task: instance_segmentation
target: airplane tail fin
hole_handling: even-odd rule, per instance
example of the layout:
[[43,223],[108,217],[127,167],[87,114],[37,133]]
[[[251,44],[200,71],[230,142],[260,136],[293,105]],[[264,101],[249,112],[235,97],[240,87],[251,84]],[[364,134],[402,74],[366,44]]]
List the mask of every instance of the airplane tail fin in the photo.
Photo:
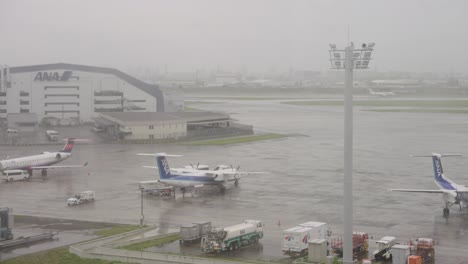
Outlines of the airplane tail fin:
[[434,180],[437,185],[441,188],[448,190],[455,190],[455,188],[452,183],[454,183],[452,181],[444,176],[443,167],[442,168],[441,157],[445,157],[462,156],[458,154],[442,154],[434,153],[430,156],[412,156],[415,157],[432,157],[434,174]]
[[172,176],[168,162],[165,156],[159,155],[157,156],[156,157],[156,161],[158,169],[159,175],[160,175],[160,179],[166,179],[171,177]]
[[66,143],[62,150],[59,152],[64,152],[71,153],[75,142],[75,138],[69,138]]
[[166,157],[180,157],[183,155],[176,155],[164,153],[153,153],[155,154],[149,153],[139,153],[136,155],[145,156],[151,156],[156,157],[156,161],[158,170],[160,177],[160,179],[167,179],[172,177],[173,176],[171,173],[169,165],[167,161]]

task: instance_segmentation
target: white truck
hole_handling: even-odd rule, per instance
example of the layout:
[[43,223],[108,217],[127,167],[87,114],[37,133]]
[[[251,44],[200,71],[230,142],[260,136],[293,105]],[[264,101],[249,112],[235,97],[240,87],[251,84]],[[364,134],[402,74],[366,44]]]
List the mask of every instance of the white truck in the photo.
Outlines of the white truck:
[[52,130],[46,130],[46,136],[49,141],[56,141],[58,140],[58,136],[59,132]]
[[28,172],[24,170],[5,170],[3,173],[3,178],[6,182],[10,182],[24,180],[26,181],[29,180],[30,176]]
[[261,221],[255,220],[245,220],[243,223],[228,227],[222,228],[215,228],[208,232],[202,237],[201,242],[201,251],[208,253],[220,253],[228,251],[233,251],[237,250],[241,247],[251,245],[258,243],[259,239],[263,238],[263,225]]
[[392,248],[396,243],[396,238],[391,236],[385,236],[380,239],[380,240],[376,241],[377,248],[373,253],[373,258],[378,261],[384,260],[388,260],[392,258]]
[[307,222],[294,227],[290,228],[283,231],[283,239],[282,248],[283,254],[288,255],[292,257],[297,257],[304,256],[308,254],[308,242],[317,239],[327,239],[328,233],[327,227],[326,223],[318,222]]
[[95,197],[95,195],[94,191],[84,191],[79,195],[75,195],[75,197],[67,199],[67,205],[69,206],[73,206],[94,201]]

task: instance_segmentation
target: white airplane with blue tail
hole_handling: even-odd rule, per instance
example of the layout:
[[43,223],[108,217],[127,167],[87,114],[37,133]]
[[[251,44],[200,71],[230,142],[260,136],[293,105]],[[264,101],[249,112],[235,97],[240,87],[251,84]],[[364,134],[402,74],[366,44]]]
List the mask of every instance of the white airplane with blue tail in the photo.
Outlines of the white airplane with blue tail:
[[455,204],[459,205],[461,211],[462,206],[468,206],[468,187],[463,185],[457,184],[450,179],[444,175],[442,166],[441,161],[441,157],[458,156],[462,156],[457,154],[440,154],[434,153],[430,156],[413,156],[416,157],[432,157],[433,162],[434,176],[434,182],[439,188],[438,190],[422,189],[390,189],[390,191],[409,192],[436,193],[442,193],[445,204],[445,208],[443,210],[443,215],[448,217],[449,213],[449,207]]
[[165,153],[157,153],[153,154],[145,153],[139,153],[136,155],[147,156],[151,156],[155,157],[157,166],[142,166],[148,168],[154,168],[158,169],[160,179],[155,181],[143,181],[139,183],[143,184],[160,183],[172,186],[181,190],[184,195],[186,190],[209,185],[219,187],[221,191],[225,190],[228,182],[233,182],[237,187],[240,175],[259,174],[264,172],[240,172],[239,167],[235,169],[227,166],[221,165],[212,170],[208,170],[204,167],[199,169],[194,168],[190,169],[189,168],[181,169],[171,169],[166,158],[167,157],[180,157],[183,155],[173,155]]

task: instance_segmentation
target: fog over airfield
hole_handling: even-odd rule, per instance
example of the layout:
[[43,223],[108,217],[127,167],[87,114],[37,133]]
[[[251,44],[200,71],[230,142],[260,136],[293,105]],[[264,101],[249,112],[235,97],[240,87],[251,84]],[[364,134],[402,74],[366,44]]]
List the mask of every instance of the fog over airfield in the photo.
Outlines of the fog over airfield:
[[93,1],[31,0],[0,0],[0,63],[14,66],[62,62],[118,68],[124,70],[134,67],[145,67],[163,71],[166,64],[169,71],[193,71],[197,69],[213,69],[219,66],[223,69],[252,71],[300,69],[328,70],[328,43],[336,43],[341,48],[347,44],[348,24],[350,28],[350,40],[358,44],[364,42],[376,42],[376,49],[371,67],[380,71],[395,70],[421,72],[429,71],[448,72],[468,72],[468,0],[434,1],[423,0],[361,1],[336,1],[208,0],[187,1],[175,0],[122,1],[110,0]]

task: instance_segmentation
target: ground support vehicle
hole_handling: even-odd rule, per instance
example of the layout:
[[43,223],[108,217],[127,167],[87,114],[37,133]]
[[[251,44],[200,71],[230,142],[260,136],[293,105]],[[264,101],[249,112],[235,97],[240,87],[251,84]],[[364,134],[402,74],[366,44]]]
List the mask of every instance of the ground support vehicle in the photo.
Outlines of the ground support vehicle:
[[[353,232],[353,254],[356,259],[361,253],[369,251],[368,250],[368,234],[363,232]],[[343,244],[342,237],[337,237],[339,238],[335,238],[330,241],[333,253],[341,257],[343,256]]]
[[25,181],[29,180],[30,176],[30,175],[27,171],[23,170],[7,170],[3,172],[3,180],[7,181],[5,182],[10,182],[23,180]]
[[331,230],[328,230],[327,225],[327,224],[323,222],[319,222],[309,221],[311,222],[306,222],[298,225],[300,226],[313,228],[314,230],[311,234],[311,239],[308,240],[319,239],[327,239],[327,237],[331,236]]
[[435,256],[434,243],[433,239],[429,238],[419,238],[414,242],[410,241],[410,245],[413,245],[414,250],[410,253],[413,255],[421,256],[423,264],[424,263],[430,262],[434,261]]
[[373,259],[378,260],[376,261],[384,260],[388,260],[392,258],[392,246],[396,244],[396,238],[391,236],[385,236],[378,241],[376,242],[377,246],[377,248],[373,253]]
[[327,227],[325,223],[315,222],[308,222],[298,226],[287,229],[283,231],[282,248],[283,254],[288,255],[295,258],[307,255],[309,246],[307,242],[317,239],[326,239],[328,234]]
[[179,241],[181,244],[189,242],[192,242],[201,239],[201,237],[211,230],[211,222],[203,222],[199,223],[194,223],[190,225],[184,225],[180,227],[180,237]]
[[49,141],[56,141],[58,140],[58,136],[59,132],[52,130],[46,130],[46,136]]
[[13,210],[10,208],[6,207],[2,207],[1,209],[0,207],[0,241],[5,240],[9,240],[13,239],[13,237],[12,230],[14,221]]
[[67,205],[69,206],[73,206],[94,201],[95,197],[95,195],[94,191],[84,191],[80,193],[82,194],[76,195],[74,196],[76,197],[70,198],[67,201]]
[[246,220],[242,223],[237,225],[223,228],[216,228],[211,230],[204,235],[201,240],[201,251],[208,253],[219,253],[238,250],[241,247],[251,245],[258,243],[259,239],[263,238],[263,225],[261,221],[255,220]]

